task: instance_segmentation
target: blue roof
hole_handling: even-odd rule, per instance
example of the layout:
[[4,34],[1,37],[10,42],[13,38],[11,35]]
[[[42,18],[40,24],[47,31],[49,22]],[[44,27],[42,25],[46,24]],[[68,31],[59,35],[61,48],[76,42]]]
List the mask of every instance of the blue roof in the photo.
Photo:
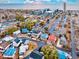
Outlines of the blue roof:
[[22,33],[28,33],[30,31],[26,28],[23,28],[22,31]]
[[26,39],[25,44],[27,44],[31,41],[29,40],[27,40]]
[[14,41],[17,43],[21,42],[20,41],[17,37]]
[[48,34],[44,33],[45,34],[41,34],[40,38],[43,39],[47,39],[48,38]]
[[34,59],[42,59],[43,55],[44,54],[42,54],[38,51],[37,50],[33,51],[30,55],[30,57],[32,57]]
[[22,39],[22,43],[25,43],[26,39]]
[[41,41],[37,43],[39,48],[45,45],[45,42],[41,42]]
[[38,32],[34,29],[32,29],[31,31],[32,33],[36,33]]

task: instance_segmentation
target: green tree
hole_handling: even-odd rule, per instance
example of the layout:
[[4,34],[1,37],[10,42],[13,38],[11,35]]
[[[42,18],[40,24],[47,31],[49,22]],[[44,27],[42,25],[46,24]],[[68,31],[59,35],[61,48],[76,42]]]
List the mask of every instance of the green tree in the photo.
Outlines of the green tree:
[[43,21],[41,22],[40,23],[41,26],[45,25],[45,21]]
[[28,20],[26,23],[26,27],[28,30],[32,30],[32,29],[35,24],[36,23],[31,20]]
[[19,21],[24,21],[26,19],[21,15],[16,15],[16,20]]
[[19,20],[21,21],[24,21],[26,19],[22,16],[21,15]]
[[11,27],[13,28],[8,28],[5,33],[6,35],[10,35],[14,33],[13,32],[17,31],[18,29],[15,27]]
[[54,46],[48,45],[47,45],[43,47],[42,48],[41,50],[44,54],[45,59],[58,59],[58,54],[57,50]]
[[16,15],[16,20],[19,21],[19,17],[20,19],[19,15]]
[[23,28],[25,28],[26,24],[25,22],[21,22],[20,25],[21,30]]

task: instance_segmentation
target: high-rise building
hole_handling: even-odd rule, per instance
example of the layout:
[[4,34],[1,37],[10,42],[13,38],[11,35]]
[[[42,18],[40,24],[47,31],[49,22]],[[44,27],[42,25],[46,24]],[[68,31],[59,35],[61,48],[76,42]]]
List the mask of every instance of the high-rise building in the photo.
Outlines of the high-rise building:
[[64,8],[63,9],[65,13],[66,11],[66,2],[64,2]]

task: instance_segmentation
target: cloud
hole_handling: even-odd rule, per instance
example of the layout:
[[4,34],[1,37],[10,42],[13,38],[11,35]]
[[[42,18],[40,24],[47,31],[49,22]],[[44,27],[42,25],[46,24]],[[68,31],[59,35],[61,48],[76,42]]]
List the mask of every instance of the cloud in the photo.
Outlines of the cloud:
[[0,3],[8,3],[9,0],[0,0]]
[[42,3],[52,3],[53,5],[53,3],[57,4],[58,3],[62,3],[64,1],[71,4],[72,3],[79,3],[79,0],[0,0],[0,3],[39,3],[37,4]]
[[31,3],[35,2],[35,0],[25,0],[24,3]]

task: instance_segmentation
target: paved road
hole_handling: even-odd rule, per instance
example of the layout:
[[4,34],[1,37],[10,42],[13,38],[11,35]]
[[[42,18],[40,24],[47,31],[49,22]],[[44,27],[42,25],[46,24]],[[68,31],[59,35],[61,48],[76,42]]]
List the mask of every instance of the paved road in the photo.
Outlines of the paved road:
[[[72,59],[77,59],[76,53],[76,49],[74,35],[75,37],[74,30],[73,22],[74,22],[72,19],[72,17],[70,22],[71,24],[71,43],[72,53],[71,51],[72,55]],[[61,20],[61,16],[58,20],[56,20],[50,29],[49,32],[52,33],[60,21]],[[65,24],[67,19],[66,18],[65,16],[64,21],[62,24],[62,30],[64,28],[64,24]]]
[[57,19],[53,24],[49,30],[49,33],[53,33],[53,32],[61,20],[61,17]]
[[74,21],[71,17],[70,24],[71,22],[71,43],[72,53],[71,51],[72,55],[72,59],[77,59],[76,53],[76,49],[74,36],[75,36],[73,23],[74,23]]
[[67,15],[63,16],[62,28],[63,30],[64,28],[65,23],[66,25],[67,17],[66,16]]

